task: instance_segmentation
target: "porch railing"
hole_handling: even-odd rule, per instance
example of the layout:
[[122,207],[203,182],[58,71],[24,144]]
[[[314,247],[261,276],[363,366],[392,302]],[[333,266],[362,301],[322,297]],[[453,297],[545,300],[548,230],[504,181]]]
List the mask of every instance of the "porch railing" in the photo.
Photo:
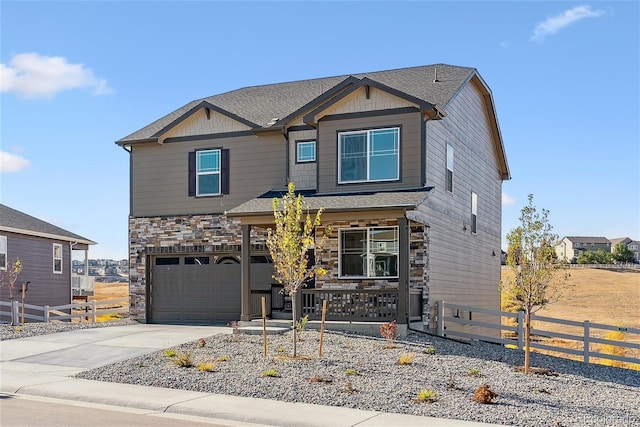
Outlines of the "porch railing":
[[329,290],[319,289],[301,289],[301,316],[308,315],[310,320],[317,320],[321,318],[323,300],[327,300],[327,310],[326,319],[337,321],[343,320],[358,321],[379,321],[396,319],[398,312],[398,289],[365,289],[353,290],[333,289]]

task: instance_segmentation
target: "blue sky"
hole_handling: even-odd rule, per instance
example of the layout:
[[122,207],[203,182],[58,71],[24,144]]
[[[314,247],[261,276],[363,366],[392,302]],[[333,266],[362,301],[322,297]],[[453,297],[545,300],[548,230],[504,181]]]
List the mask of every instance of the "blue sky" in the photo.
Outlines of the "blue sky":
[[192,100],[247,86],[438,63],[475,67],[492,90],[512,176],[503,186],[503,236],[518,224],[519,213],[532,192],[536,206],[550,210],[550,221],[559,236],[572,235],[640,238],[640,11],[638,2],[429,2],[202,2],[108,2],[4,1],[0,2],[0,179],[1,203],[60,226],[100,243],[90,250],[90,258],[127,258],[128,154],[113,143]]

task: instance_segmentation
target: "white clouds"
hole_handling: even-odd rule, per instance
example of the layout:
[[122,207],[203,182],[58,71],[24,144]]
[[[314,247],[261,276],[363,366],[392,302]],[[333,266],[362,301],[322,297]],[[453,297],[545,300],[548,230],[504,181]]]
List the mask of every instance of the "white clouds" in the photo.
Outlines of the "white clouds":
[[571,24],[585,18],[589,18],[598,17],[604,15],[606,11],[600,10],[594,10],[588,5],[583,5],[567,10],[540,23],[535,27],[534,32],[531,38],[531,41],[542,42],[545,37],[550,34],[554,34]]
[[17,172],[26,168],[30,165],[30,161],[20,156],[3,151],[0,151],[0,173],[12,173]]
[[503,190],[502,195],[502,205],[512,205],[516,203],[516,199],[510,196],[506,193]]
[[36,53],[23,53],[12,56],[9,65],[0,63],[0,92],[11,92],[27,98],[51,98],[61,91],[80,88],[92,88],[94,96],[112,93],[112,89],[108,85],[105,79],[97,78],[91,69],[87,68],[82,64],[71,64],[63,57],[42,56]]

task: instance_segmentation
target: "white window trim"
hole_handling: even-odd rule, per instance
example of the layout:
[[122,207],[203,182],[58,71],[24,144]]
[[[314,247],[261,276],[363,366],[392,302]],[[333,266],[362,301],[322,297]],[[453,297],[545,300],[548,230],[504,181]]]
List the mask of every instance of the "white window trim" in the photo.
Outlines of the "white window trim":
[[369,276],[365,275],[361,276],[354,276],[352,275],[344,276],[342,272],[342,231],[357,231],[366,230],[366,236],[367,240],[366,244],[367,256],[367,272],[370,273],[371,257],[371,252],[369,251],[370,245],[371,235],[370,231],[380,229],[389,229],[387,228],[395,229],[397,238],[396,244],[397,250],[395,254],[398,259],[398,269],[399,267],[399,254],[400,250],[399,245],[399,226],[376,226],[374,227],[348,227],[339,229],[338,240],[338,259],[339,279],[374,279],[378,280],[395,279],[399,278],[399,275],[391,276]]
[[[316,161],[316,140],[302,140],[300,141],[296,141],[296,163],[311,163]],[[313,144],[313,158],[311,159],[300,159],[300,147],[303,145],[310,145],[308,144]]]
[[5,270],[7,269],[8,261],[8,249],[7,236],[0,235],[0,254],[4,254],[4,262],[0,264],[0,270],[4,271]]
[[[383,182],[398,181],[400,178],[400,144],[401,140],[400,131],[400,127],[390,127],[388,128],[364,129],[363,130],[339,132],[337,144],[338,146],[338,183],[341,184],[363,183],[372,182]],[[375,180],[369,179],[371,173],[370,168],[370,138],[371,132],[378,131],[383,131],[385,130],[397,130],[398,136],[398,143],[397,162],[396,166],[397,174],[396,178],[376,179]],[[341,156],[341,135],[357,134],[361,134],[366,132],[366,154],[367,162],[366,171],[367,179],[363,180],[353,180],[343,181],[341,178],[342,161]]]
[[[200,150],[196,152],[196,197],[209,196],[217,196],[222,194],[222,177],[221,173],[222,167],[222,154],[221,149],[214,149],[210,150]],[[200,172],[198,167],[199,165],[199,156],[202,154],[210,153],[213,152],[218,152],[218,160],[219,164],[218,171],[204,172]],[[205,175],[219,175],[218,186],[218,192],[212,193],[201,193],[199,186],[199,177]]]
[[[471,195],[471,233],[476,234],[477,234],[477,216],[478,206],[477,208],[478,198],[476,192],[472,192]],[[475,220],[475,227],[474,224],[474,218]]]
[[[53,243],[52,252],[52,256],[53,260],[52,265],[53,273],[56,274],[63,274],[63,248],[62,244],[57,243]],[[56,271],[56,260],[60,259],[60,271]],[[60,252],[60,256],[58,259],[56,256],[56,248],[59,248]]]
[[[455,151],[453,145],[446,143],[445,164],[445,190],[449,193],[453,193],[454,187],[454,178],[455,174],[454,171],[454,155]],[[447,183],[449,170],[451,173],[451,189],[449,189]]]

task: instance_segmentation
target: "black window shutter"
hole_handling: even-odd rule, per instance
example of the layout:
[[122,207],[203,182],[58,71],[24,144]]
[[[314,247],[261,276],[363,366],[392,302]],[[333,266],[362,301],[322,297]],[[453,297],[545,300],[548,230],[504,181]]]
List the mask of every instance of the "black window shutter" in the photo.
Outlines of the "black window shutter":
[[196,196],[196,152],[188,152],[188,196]]
[[221,194],[229,194],[229,149],[222,149],[221,152]]

